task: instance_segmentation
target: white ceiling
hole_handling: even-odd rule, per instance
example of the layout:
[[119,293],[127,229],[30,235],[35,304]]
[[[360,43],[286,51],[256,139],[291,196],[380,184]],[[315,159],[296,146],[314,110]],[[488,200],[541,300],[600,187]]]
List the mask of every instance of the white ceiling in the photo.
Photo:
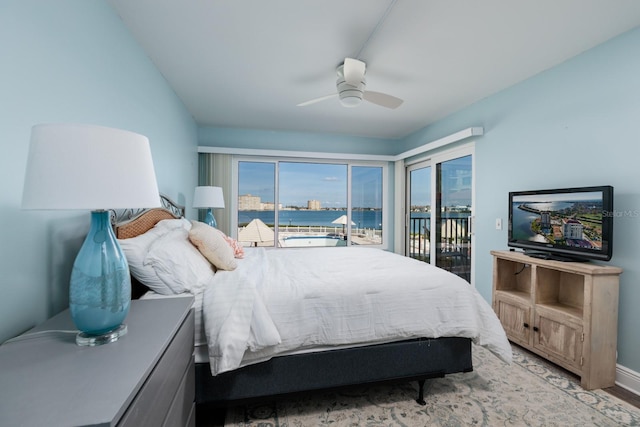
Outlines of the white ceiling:
[[[201,126],[211,126],[332,133],[383,138],[401,138],[449,114],[564,61],[615,36],[640,25],[640,0],[396,0],[230,0],[108,0],[134,36]],[[355,57],[367,63],[367,88],[405,99],[395,111],[364,102],[357,108],[345,108],[335,99],[304,107],[296,107],[298,103],[335,92],[335,68],[347,57]],[[383,23],[374,31],[384,15]]]

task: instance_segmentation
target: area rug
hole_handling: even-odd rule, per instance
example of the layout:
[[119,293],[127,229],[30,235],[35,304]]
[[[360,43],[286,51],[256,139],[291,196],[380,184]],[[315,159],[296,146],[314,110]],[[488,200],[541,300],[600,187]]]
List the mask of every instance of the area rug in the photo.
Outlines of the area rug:
[[441,379],[427,380],[425,387],[426,406],[418,405],[415,401],[418,386],[415,382],[366,386],[351,388],[338,392],[305,394],[298,397],[264,404],[231,408],[227,413],[225,427],[387,426],[563,426],[640,426],[640,410],[601,390],[586,391],[579,386],[579,378],[514,345],[514,364],[506,365],[484,348],[473,345],[474,373],[454,374]]

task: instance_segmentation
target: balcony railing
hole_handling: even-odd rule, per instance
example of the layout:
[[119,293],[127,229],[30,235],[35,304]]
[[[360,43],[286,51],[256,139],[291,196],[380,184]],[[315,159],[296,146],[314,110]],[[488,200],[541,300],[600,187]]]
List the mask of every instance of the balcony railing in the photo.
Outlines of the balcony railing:
[[439,220],[438,226],[441,231],[435,252],[430,249],[430,217],[411,217],[409,224],[409,256],[429,263],[433,254],[437,257],[437,265],[469,281],[470,277],[471,252],[469,230],[469,219],[467,215],[462,217],[444,217]]

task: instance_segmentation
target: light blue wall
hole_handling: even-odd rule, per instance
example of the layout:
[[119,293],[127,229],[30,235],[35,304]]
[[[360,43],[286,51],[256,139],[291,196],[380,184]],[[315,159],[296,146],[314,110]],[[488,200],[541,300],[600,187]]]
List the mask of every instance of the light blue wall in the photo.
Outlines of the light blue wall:
[[489,251],[493,249],[507,249],[506,228],[501,231],[495,230],[495,218],[507,219],[507,195],[508,191],[609,184],[615,187],[615,211],[625,215],[615,219],[613,257],[609,264],[623,268],[620,291],[618,349],[618,363],[640,373],[640,340],[636,329],[640,323],[640,210],[640,170],[638,166],[640,106],[640,29],[636,29],[498,94],[490,97],[410,136],[404,141],[405,149],[418,145],[420,141],[433,140],[470,126],[484,126],[485,135],[476,141],[476,287],[488,301],[491,297],[492,261]]
[[99,124],[138,132],[149,137],[160,191],[185,204],[197,182],[197,126],[173,91],[126,29],[111,7],[100,0],[1,0],[0,5],[0,142],[0,239],[0,342],[48,318],[68,305],[68,279],[72,263],[88,227],[89,212],[55,211],[22,211],[20,207],[31,125],[45,122],[67,122]]
[[388,139],[360,137],[323,133],[316,133],[285,131],[275,131],[213,127],[200,127],[198,132],[200,145],[204,146],[225,147],[238,147],[250,149],[258,149],[325,152],[332,153],[351,153],[385,155],[397,154],[397,143],[401,142]]

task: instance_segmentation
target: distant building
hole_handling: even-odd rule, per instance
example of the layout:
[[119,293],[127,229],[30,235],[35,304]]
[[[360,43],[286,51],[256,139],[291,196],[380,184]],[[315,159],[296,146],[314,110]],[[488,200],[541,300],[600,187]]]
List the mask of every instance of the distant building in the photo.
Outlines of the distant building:
[[[271,211],[275,210],[275,204],[272,202],[265,202],[260,204],[260,210],[266,210]],[[282,204],[278,204],[278,210],[282,210]]]
[[307,209],[310,210],[320,210],[321,208],[321,202],[318,200],[309,200],[307,203]]
[[548,232],[551,228],[551,215],[549,211],[541,211],[540,214],[540,224],[541,228],[543,231]]
[[583,239],[583,226],[578,220],[570,219],[565,222],[563,226],[563,235],[565,239]]
[[238,198],[238,210],[242,211],[245,210],[261,210],[261,198],[258,196],[252,196],[250,193],[245,195],[240,195]]

